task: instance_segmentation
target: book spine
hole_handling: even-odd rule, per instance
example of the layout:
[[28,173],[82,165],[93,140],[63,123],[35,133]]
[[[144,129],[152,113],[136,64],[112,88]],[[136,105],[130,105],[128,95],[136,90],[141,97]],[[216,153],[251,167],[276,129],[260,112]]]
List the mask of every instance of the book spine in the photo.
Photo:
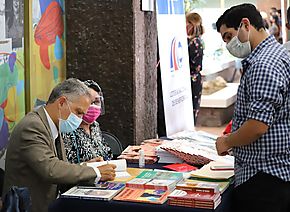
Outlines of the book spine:
[[143,184],[132,184],[126,183],[126,187],[131,188],[141,189],[145,189],[145,185]]
[[168,186],[156,185],[145,184],[144,188],[145,186],[145,189],[162,190],[169,190]]
[[82,196],[66,195],[61,195],[61,198],[77,199],[93,200],[97,200],[108,201],[112,198],[93,197]]

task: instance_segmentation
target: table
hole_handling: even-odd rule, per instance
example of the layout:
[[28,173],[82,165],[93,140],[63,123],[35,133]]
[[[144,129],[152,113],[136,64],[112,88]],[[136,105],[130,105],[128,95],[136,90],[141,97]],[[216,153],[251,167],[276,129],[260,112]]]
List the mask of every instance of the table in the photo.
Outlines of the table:
[[[232,201],[233,185],[229,185],[231,186],[222,194],[222,201],[218,207],[214,210],[206,209],[188,208],[184,207],[170,206],[165,203],[161,205],[131,202],[117,201],[112,200],[107,202],[107,201],[88,200],[80,199],[68,199],[60,198],[56,200],[51,204],[49,208],[49,212],[84,212],[82,211],[89,212],[104,211],[109,212],[107,211],[134,212],[177,212],[182,211],[189,212],[213,212],[211,211],[220,212],[231,212],[232,205]],[[145,168],[153,169],[160,168],[165,164],[155,164],[147,165],[147,163]],[[128,164],[129,167],[137,167],[137,164]]]

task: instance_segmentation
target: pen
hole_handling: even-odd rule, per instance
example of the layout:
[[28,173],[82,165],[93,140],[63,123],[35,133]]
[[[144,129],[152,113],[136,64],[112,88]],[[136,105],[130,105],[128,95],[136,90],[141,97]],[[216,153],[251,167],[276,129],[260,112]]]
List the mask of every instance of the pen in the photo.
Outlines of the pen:
[[108,156],[105,157],[106,164],[109,164],[109,160],[110,160]]

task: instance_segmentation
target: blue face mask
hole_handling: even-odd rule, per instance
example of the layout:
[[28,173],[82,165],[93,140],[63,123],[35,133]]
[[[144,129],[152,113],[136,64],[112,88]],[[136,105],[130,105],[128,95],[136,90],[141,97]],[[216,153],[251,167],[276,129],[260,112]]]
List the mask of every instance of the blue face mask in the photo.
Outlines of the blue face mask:
[[72,132],[78,128],[82,121],[82,118],[79,117],[73,113],[72,113],[68,103],[67,102],[70,112],[70,114],[66,120],[59,118],[59,129],[61,133],[67,133]]

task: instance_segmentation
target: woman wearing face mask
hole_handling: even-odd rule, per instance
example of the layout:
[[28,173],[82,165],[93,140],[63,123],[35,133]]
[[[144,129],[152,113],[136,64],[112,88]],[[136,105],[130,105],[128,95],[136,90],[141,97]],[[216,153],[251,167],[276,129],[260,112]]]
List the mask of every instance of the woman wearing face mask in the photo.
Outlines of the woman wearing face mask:
[[202,90],[202,81],[200,72],[202,71],[203,49],[204,49],[203,44],[201,37],[204,31],[202,24],[202,20],[200,15],[197,13],[188,13],[186,16],[186,26],[188,41],[189,62],[190,68],[191,83],[194,118],[195,123],[196,123],[196,119],[199,109]]
[[104,159],[111,159],[113,156],[112,152],[109,146],[107,146],[103,139],[99,124],[96,120],[104,111],[103,97],[102,94],[101,89],[97,83],[92,80],[88,80],[84,82],[90,89],[90,92],[93,98],[92,103],[89,108],[87,112],[83,117],[82,123],[80,124],[79,128],[74,131],[70,133],[66,133],[62,135],[67,158],[69,162],[73,163],[90,162],[101,161]]

